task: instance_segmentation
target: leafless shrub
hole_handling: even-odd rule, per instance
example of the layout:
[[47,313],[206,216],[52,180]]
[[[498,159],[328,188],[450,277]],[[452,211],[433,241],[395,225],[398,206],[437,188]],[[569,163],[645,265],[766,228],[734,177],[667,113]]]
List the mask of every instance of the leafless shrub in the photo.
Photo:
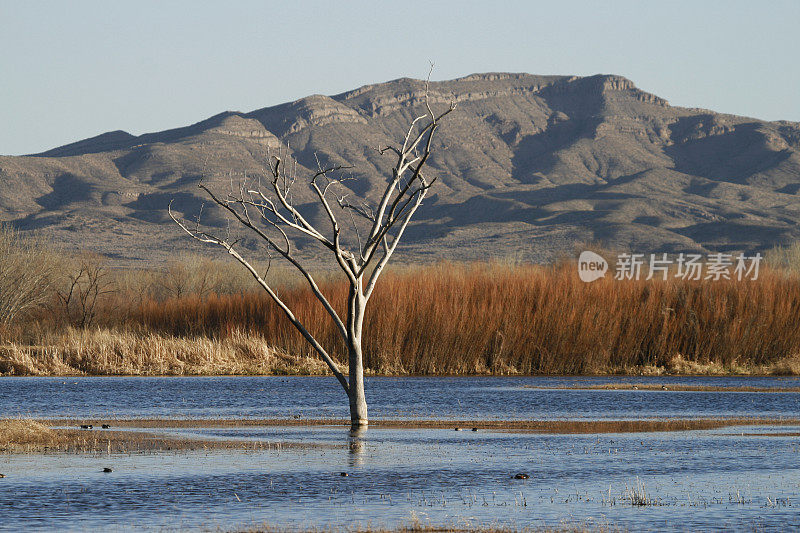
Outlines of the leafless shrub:
[[65,262],[61,269],[65,275],[60,287],[56,288],[56,296],[57,308],[66,322],[74,327],[82,328],[91,326],[97,316],[98,306],[102,299],[114,292],[113,284],[104,265],[105,259],[94,254],[83,254],[73,259]]
[[40,238],[22,239],[17,231],[9,227],[0,225],[0,326],[8,325],[28,312],[45,303],[51,295],[51,283],[55,266],[54,255],[47,251]]
[[786,246],[776,246],[765,253],[765,260],[766,264],[773,268],[790,272],[796,274],[800,274],[800,241]]
[[212,293],[225,293],[224,287],[226,280],[224,273],[220,271],[216,262],[204,257],[182,256],[177,259],[170,261],[162,275],[158,277],[157,284],[167,297],[174,297],[178,298],[189,295],[198,296],[202,298]]

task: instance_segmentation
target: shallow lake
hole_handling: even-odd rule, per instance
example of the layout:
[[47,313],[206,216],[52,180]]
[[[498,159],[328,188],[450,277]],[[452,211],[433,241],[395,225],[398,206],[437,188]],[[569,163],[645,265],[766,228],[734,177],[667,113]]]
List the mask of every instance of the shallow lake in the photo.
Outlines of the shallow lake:
[[[556,387],[575,387],[617,383],[779,388],[800,387],[800,378],[722,377],[584,377],[570,378],[530,377],[497,377],[409,378],[374,377],[365,379],[370,418],[449,419],[634,419],[661,417],[800,417],[800,393],[688,392],[654,390],[564,390]],[[333,377],[121,377],[53,378],[7,377],[0,379],[0,412],[5,416],[24,416],[44,418],[138,417],[259,418],[348,418],[349,414],[343,390]]]
[[[412,523],[528,527],[569,525],[618,527],[631,530],[707,530],[712,529],[785,530],[800,527],[800,440],[798,427],[750,426],[703,431],[588,435],[560,435],[441,429],[392,429],[376,427],[354,437],[343,427],[255,427],[233,428],[182,428],[162,431],[216,438],[305,443],[313,447],[247,451],[74,455],[0,455],[0,530],[237,529],[266,523],[280,528],[398,526]],[[668,417],[800,417],[800,393],[688,392],[653,390],[550,390],[543,387],[580,386],[607,383],[655,383],[736,387],[799,387],[800,380],[775,378],[369,378],[367,388],[372,418],[471,419],[621,419]],[[345,398],[333,377],[234,377],[228,378],[7,378],[0,379],[0,409],[5,416],[105,418],[114,417],[347,417]],[[512,479],[519,471],[531,476],[527,480]],[[632,505],[638,498],[648,505]]]

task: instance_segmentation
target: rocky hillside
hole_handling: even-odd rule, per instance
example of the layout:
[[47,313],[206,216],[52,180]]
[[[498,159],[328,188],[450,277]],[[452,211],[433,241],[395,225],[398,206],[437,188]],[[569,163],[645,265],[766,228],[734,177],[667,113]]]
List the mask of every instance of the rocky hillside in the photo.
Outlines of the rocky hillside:
[[[545,261],[583,241],[597,241],[642,252],[698,250],[759,250],[800,238],[800,124],[759,120],[671,106],[663,99],[640,90],[628,79],[611,75],[576,77],[491,73],[431,84],[430,101],[436,109],[455,99],[459,107],[441,127],[430,169],[440,180],[408,234],[402,257],[408,261],[497,257]],[[333,96],[314,95],[286,104],[245,113],[226,112],[184,128],[136,136],[119,130],[26,157],[0,157],[0,218],[24,230],[42,229],[70,248],[96,250],[120,262],[161,261],[176,250],[195,246],[169,220],[165,209],[170,201],[187,217],[195,215],[206,200],[197,186],[199,179],[224,192],[232,174],[259,172],[267,154],[287,146],[300,165],[298,174],[316,166],[316,160],[353,166],[347,183],[354,195],[373,198],[382,186],[392,161],[375,149],[401,138],[411,119],[422,111],[424,82],[404,78]],[[203,220],[224,229],[224,217],[206,208]],[[294,196],[314,216],[312,198],[300,187]],[[316,251],[299,241],[308,256]]]

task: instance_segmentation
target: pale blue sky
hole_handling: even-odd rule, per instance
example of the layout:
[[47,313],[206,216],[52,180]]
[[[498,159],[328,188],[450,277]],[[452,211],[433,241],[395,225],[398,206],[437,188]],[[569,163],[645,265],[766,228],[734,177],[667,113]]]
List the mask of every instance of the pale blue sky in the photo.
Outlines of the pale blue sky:
[[499,71],[581,75],[613,73],[629,77],[641,88],[668,99],[672,105],[692,106],[772,120],[782,119],[800,121],[800,0],[734,1],[564,1],[533,2],[461,1],[256,2],[146,1],[141,2],[0,0],[0,154],[33,153],[119,128],[137,134],[190,124],[225,110],[247,111],[296,99],[313,93],[334,94],[366,84],[404,77],[425,77],[430,59],[436,63],[433,79],[448,79],[476,72]]

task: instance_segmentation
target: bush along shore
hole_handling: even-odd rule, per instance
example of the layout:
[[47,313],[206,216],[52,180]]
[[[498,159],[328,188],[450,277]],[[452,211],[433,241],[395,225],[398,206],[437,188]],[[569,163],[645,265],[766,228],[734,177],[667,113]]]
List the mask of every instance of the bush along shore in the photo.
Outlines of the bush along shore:
[[[800,374],[800,278],[792,270],[765,267],[757,280],[735,281],[638,280],[581,282],[572,262],[548,266],[501,264],[445,264],[400,268],[387,273],[377,288],[365,320],[365,364],[371,374],[395,375],[550,374]],[[100,259],[82,257],[72,263],[72,270],[60,267],[47,274],[51,288],[13,319],[0,322],[0,373],[7,375],[203,375],[228,374],[326,374],[326,368],[275,305],[232,264],[190,258],[159,271],[124,271],[105,268]],[[302,322],[341,363],[345,352],[333,323],[308,289],[293,281],[277,279],[281,295]],[[343,309],[347,286],[328,278],[319,284],[335,308]],[[61,280],[52,281],[54,272],[61,273]]]

